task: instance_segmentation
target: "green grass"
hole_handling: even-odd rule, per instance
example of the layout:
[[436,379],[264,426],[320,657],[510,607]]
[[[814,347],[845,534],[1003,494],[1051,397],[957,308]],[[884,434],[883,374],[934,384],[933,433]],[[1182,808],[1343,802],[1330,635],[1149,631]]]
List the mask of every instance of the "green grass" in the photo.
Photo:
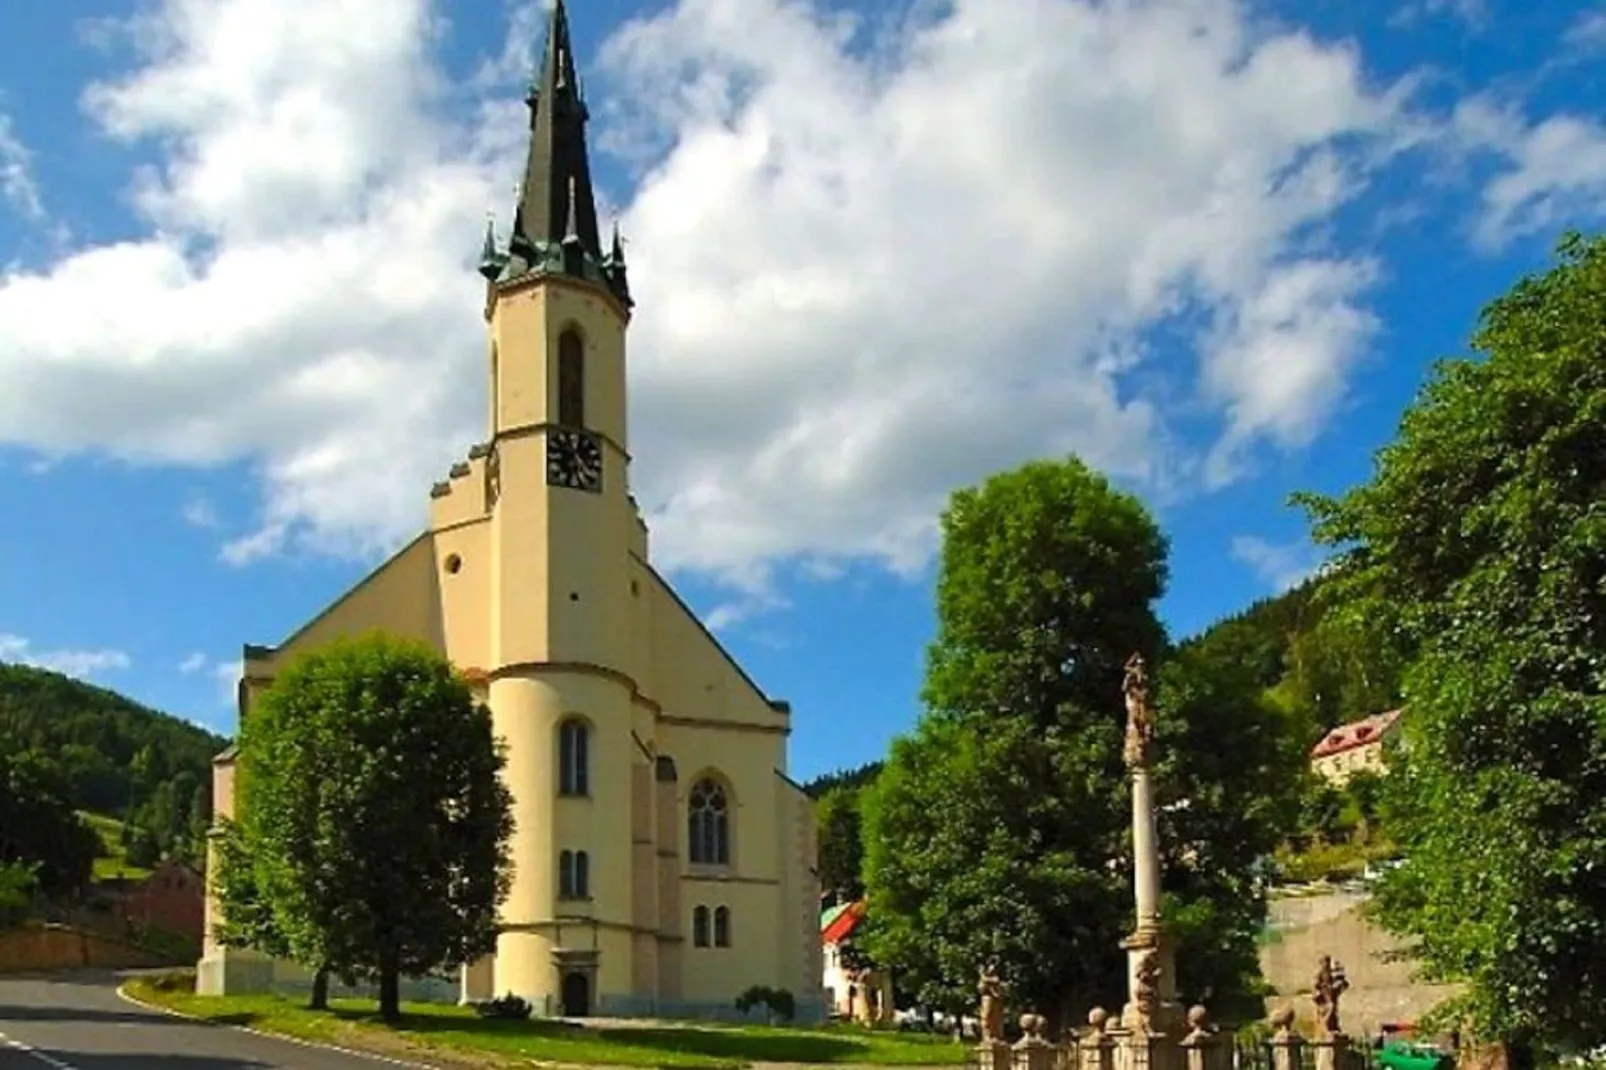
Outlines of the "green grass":
[[101,842],[101,856],[94,860],[93,877],[96,882],[119,878],[137,880],[148,876],[151,872],[148,868],[133,866],[127,862],[125,850],[121,842],[121,821],[114,817],[84,811],[78,815],[95,831]]
[[573,1064],[690,1068],[734,1068],[757,1062],[921,1066],[957,1066],[963,1062],[962,1048],[948,1039],[916,1034],[876,1033],[846,1026],[811,1029],[710,1025],[634,1027],[585,1027],[547,1020],[512,1021],[480,1019],[468,1008],[435,1004],[403,1004],[404,1020],[392,1029],[379,1022],[372,1001],[333,1000],[330,1013],[313,1012],[296,1002],[277,996],[201,997],[183,989],[183,980],[166,981],[142,979],[128,983],[131,996],[206,1019],[302,1038],[391,1053],[407,1046],[473,1057],[492,1063],[529,1060]]

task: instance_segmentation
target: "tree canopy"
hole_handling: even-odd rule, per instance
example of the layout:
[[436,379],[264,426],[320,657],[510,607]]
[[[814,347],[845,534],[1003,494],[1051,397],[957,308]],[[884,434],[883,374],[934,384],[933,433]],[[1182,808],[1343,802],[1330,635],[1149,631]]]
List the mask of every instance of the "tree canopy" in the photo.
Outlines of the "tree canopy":
[[57,898],[71,896],[87,888],[99,846],[98,837],[73,809],[69,785],[59,766],[35,750],[7,752],[0,749],[0,866],[13,864],[17,867],[6,879],[15,912],[24,883],[23,870],[31,874],[25,883],[40,894]]
[[[1033,463],[956,493],[943,517],[937,633],[929,654],[924,714],[915,732],[900,740],[864,801],[869,952],[881,961],[895,962],[927,1003],[956,1009],[970,1003],[979,966],[996,956],[1018,999],[1058,1019],[1121,998],[1125,959],[1117,944],[1132,926],[1129,784],[1121,762],[1122,664],[1135,651],[1155,662],[1167,647],[1154,607],[1166,580],[1166,542],[1143,505],[1076,460]],[[1254,940],[1263,907],[1248,873],[1285,832],[1293,798],[1282,715],[1263,699],[1261,679],[1226,656],[1202,648],[1165,665],[1158,676],[1159,733],[1170,754],[1157,772],[1166,809],[1168,910],[1194,964],[1183,979],[1192,993],[1229,1003],[1255,986]]]
[[1606,771],[1606,317],[1606,240],[1565,239],[1553,270],[1524,280],[1485,310],[1472,343],[1482,356],[1441,362],[1403,419],[1396,440],[1380,452],[1372,480],[1335,500],[1306,496],[1320,540],[1344,550],[1335,592],[1371,632],[1392,634],[1403,654],[1406,713],[1384,794],[1390,829],[1406,856],[1379,887],[1381,919],[1412,940],[1428,977],[1468,981],[1468,996],[1448,1009],[1485,1037],[1565,1048],[1606,1042],[1606,971]]
[[293,660],[260,697],[240,728],[235,828],[225,831],[219,855],[226,937],[340,976],[378,979],[382,1015],[391,1020],[399,1015],[399,979],[469,962],[494,948],[496,914],[510,878],[511,800],[500,776],[504,761],[490,718],[446,662],[424,645],[377,634],[333,643]]

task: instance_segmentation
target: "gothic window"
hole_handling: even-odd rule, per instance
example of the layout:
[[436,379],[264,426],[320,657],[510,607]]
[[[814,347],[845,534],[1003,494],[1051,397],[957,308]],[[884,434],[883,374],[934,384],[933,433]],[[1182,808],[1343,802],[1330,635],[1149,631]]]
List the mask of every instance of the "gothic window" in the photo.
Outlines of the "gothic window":
[[724,906],[719,906],[713,912],[713,943],[715,947],[726,948],[730,947],[730,910]]
[[589,729],[583,721],[571,718],[562,722],[559,727],[559,794],[567,796],[584,796],[589,794]]
[[578,331],[570,329],[563,332],[558,341],[558,397],[557,424],[569,427],[583,427],[585,422],[584,403],[584,383],[583,344]]
[[730,860],[730,822],[727,794],[723,786],[711,778],[702,778],[692,789],[688,804],[688,825],[690,861],[694,864],[707,865],[728,865]]
[[693,910],[693,942],[695,947],[704,948],[710,946],[710,912],[708,907],[700,905]]
[[559,897],[565,899],[589,899],[589,861],[588,852],[565,850],[560,853],[559,864]]

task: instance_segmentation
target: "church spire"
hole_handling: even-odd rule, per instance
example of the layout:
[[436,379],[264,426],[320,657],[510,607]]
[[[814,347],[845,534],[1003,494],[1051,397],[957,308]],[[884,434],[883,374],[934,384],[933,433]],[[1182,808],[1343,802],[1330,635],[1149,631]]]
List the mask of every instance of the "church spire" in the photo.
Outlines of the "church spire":
[[588,113],[575,64],[565,2],[556,0],[550,18],[541,68],[525,99],[530,111],[530,138],[527,158],[505,254],[498,251],[495,258],[482,254],[481,270],[488,273],[497,264],[492,282],[508,281],[531,273],[560,274],[591,280],[607,287],[628,309],[630,302],[621,257],[609,255],[602,246],[585,136]]
[[571,226],[592,262],[601,262],[602,255],[585,135],[588,112],[579,90],[564,0],[557,0],[552,10],[540,74],[525,101],[530,108],[531,134],[523,184],[514,220],[512,240],[513,251],[521,254],[559,247]]

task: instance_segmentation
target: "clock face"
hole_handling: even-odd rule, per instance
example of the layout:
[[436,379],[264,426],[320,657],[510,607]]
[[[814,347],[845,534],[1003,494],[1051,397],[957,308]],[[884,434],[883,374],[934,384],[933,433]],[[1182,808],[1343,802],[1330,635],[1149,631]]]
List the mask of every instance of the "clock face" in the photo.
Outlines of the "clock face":
[[596,492],[601,489],[603,460],[601,450],[595,438],[585,433],[569,430],[555,429],[548,432],[547,441],[547,476],[549,485]]

